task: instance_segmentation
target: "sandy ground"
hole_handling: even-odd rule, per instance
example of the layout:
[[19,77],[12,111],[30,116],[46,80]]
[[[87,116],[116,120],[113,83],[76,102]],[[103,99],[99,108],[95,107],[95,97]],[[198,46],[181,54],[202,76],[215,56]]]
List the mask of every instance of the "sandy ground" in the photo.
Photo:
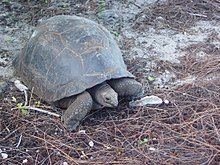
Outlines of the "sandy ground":
[[[165,61],[176,65],[180,64],[181,66],[180,58],[188,54],[189,48],[195,45],[205,44],[212,47],[212,49],[219,49],[220,44],[219,39],[219,22],[216,20],[199,20],[194,22],[191,26],[184,29],[175,29],[166,24],[165,19],[166,15],[157,17],[148,25],[144,25],[147,20],[149,10],[157,4],[165,4],[167,1],[153,1],[155,0],[147,1],[142,0],[134,1],[130,0],[125,3],[116,1],[106,1],[102,8],[99,6],[96,8],[91,9],[88,0],[85,4],[87,5],[88,11],[84,13],[78,13],[78,15],[84,16],[92,19],[102,24],[110,30],[115,36],[124,54],[125,59],[133,60],[139,58],[143,59],[148,62],[142,69],[146,70],[145,75],[146,77],[151,76],[155,77],[154,85],[161,87],[177,84],[183,85],[179,81],[186,82],[191,82],[196,81],[196,75],[188,75],[188,77],[183,77],[183,80],[177,78],[175,74],[170,70],[162,70],[158,73],[159,64],[155,61]],[[11,61],[17,53],[19,53],[24,44],[28,39],[32,32],[33,26],[22,19],[25,15],[24,13],[19,14],[21,18],[15,18],[14,13],[19,11],[19,7],[22,7],[21,4],[11,1],[12,11],[2,12],[0,17],[3,21],[3,24],[0,29],[0,38],[1,42],[0,47],[1,56],[0,61],[0,72],[1,82],[12,78],[13,69],[8,65],[8,61]],[[205,58],[209,54],[203,50],[195,50],[193,55],[197,58]],[[49,8],[57,8],[61,6],[71,7],[69,1],[57,3],[54,1]],[[41,19],[45,19],[49,15],[46,15],[41,18],[35,20],[36,22]],[[208,16],[197,14],[202,18]],[[129,42],[129,46],[123,45]],[[8,22],[4,25],[4,21]],[[99,11],[94,11],[95,9]],[[185,81],[186,79],[190,81]]]

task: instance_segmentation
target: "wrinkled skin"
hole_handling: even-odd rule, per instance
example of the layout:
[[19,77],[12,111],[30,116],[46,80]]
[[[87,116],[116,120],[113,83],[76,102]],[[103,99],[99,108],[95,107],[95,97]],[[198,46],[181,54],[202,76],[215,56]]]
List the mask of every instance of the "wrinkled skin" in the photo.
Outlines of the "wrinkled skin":
[[118,95],[121,96],[132,98],[138,97],[142,95],[143,93],[143,89],[141,84],[135,80],[130,78],[123,78],[119,79],[116,79],[108,81],[109,84],[105,83],[100,84],[88,90],[88,92],[86,91],[76,96],[70,97],[57,102],[57,106],[64,108],[67,108],[63,116],[63,120],[65,125],[67,129],[71,131],[76,129],[80,122],[86,115],[88,113],[93,109],[97,109],[105,107],[113,108],[117,106],[118,104]]

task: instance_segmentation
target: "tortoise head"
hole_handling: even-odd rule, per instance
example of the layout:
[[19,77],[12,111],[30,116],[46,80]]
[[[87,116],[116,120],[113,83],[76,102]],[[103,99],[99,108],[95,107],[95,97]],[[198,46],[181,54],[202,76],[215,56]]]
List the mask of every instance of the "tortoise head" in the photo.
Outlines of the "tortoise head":
[[98,88],[97,89],[95,96],[95,101],[101,105],[101,106],[106,107],[110,107],[112,108],[118,106],[118,94],[112,89],[110,85],[106,84],[102,85]]

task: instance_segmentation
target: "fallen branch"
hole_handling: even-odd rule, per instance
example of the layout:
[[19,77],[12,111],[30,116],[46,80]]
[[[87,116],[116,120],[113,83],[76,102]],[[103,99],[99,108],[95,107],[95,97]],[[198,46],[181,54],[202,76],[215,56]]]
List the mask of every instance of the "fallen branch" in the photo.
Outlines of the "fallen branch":
[[33,110],[47,114],[58,117],[61,117],[61,115],[51,112],[38,108],[29,106],[27,106],[23,107],[31,110]]
[[[50,115],[57,117],[61,117],[61,115],[51,112],[38,108],[30,106],[22,106],[22,108],[36,111],[44,113]],[[20,108],[15,107],[17,108],[13,108],[10,110],[18,109]]]
[[[38,108],[26,105],[28,104],[28,96],[27,92],[28,88],[18,80],[15,80],[14,83],[17,88],[22,92],[24,92],[25,100],[24,106],[22,106],[22,108],[36,111],[48,114],[53,116],[60,117],[61,117],[60,115],[55,113],[51,112]],[[14,108],[11,110],[16,109],[20,109],[18,108]]]
[[195,16],[207,18],[207,16],[202,14],[192,13],[186,12],[189,14],[193,16]]
[[28,91],[24,90],[25,100],[24,106],[27,106],[28,102],[28,97],[27,92]]

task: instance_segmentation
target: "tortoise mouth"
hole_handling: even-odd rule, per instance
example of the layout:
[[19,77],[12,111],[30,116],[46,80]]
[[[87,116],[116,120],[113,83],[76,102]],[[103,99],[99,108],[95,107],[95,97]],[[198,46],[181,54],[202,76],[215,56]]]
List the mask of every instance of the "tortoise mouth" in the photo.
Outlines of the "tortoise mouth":
[[116,101],[112,103],[106,103],[106,106],[104,107],[114,108],[118,106],[118,101]]

